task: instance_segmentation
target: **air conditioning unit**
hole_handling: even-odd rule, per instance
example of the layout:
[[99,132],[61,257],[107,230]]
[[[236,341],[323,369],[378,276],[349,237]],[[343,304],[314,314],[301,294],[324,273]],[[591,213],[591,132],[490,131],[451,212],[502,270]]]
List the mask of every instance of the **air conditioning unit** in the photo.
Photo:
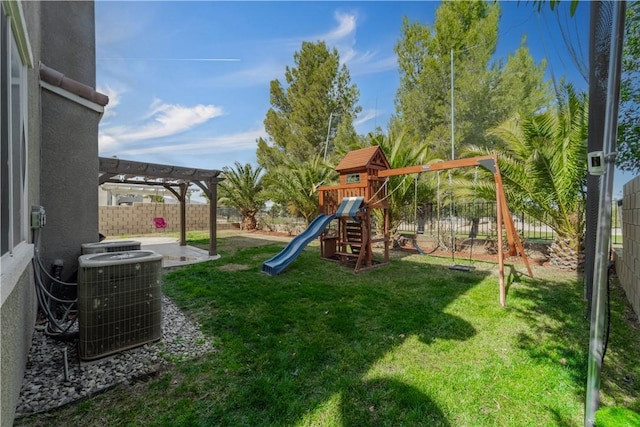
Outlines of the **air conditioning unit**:
[[88,361],[97,359],[160,339],[162,334],[161,325],[162,318],[161,269],[162,255],[150,250],[130,251],[81,255],[79,259],[78,282],[79,354],[81,360]]
[[136,250],[141,250],[141,244],[139,241],[129,240],[123,240],[121,241],[110,241],[106,242],[86,243],[81,245],[82,249],[82,254],[90,254],[110,252],[118,252]]

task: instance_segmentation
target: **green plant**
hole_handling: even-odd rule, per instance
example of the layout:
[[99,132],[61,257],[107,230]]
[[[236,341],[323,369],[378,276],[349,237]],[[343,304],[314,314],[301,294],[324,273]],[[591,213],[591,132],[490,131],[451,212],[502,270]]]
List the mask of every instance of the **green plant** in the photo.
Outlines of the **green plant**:
[[[474,273],[448,271],[449,259],[394,252],[391,265],[356,275],[350,269],[319,259],[317,246],[306,250],[279,276],[267,277],[260,271],[262,262],[282,250],[283,243],[269,244],[248,234],[220,238],[221,260],[193,265],[167,274],[163,291],[194,318],[214,343],[215,351],[194,360],[175,360],[176,364],[160,376],[134,386],[122,386],[77,405],[20,420],[15,425],[139,425],[152,426],[271,425],[332,426],[351,425],[498,426],[581,425],[582,421],[589,329],[585,321],[582,283],[571,274],[535,269],[537,280],[511,274],[507,308],[498,305],[495,265],[478,262]],[[635,356],[640,349],[640,332],[628,323],[629,315],[623,292],[612,291],[611,337],[603,372],[602,403],[612,407],[626,404],[636,411],[640,395],[640,369]]]
[[610,408],[602,408],[597,411],[595,415],[595,427],[634,427],[640,425],[640,414],[625,408],[615,407]]

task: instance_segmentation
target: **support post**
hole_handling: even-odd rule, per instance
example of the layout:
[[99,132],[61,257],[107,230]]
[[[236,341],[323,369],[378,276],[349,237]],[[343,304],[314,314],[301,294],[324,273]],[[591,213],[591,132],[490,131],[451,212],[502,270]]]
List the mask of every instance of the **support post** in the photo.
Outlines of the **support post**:
[[210,211],[209,218],[210,222],[209,224],[210,236],[209,255],[213,256],[217,256],[217,188],[217,180],[210,180],[207,182],[207,186],[209,189]]
[[504,255],[503,250],[502,227],[503,223],[502,210],[502,199],[499,194],[503,192],[501,181],[498,177],[497,172],[494,176],[496,184],[496,225],[497,237],[499,273],[499,298],[501,306],[506,306],[506,290],[504,274]]
[[384,207],[384,262],[389,264],[390,254],[390,235],[389,228],[390,220],[389,209]]
[[180,246],[186,246],[186,197],[189,183],[180,183],[180,196],[179,198],[180,202]]
[[[587,375],[585,407],[585,426],[595,426],[595,416],[600,404],[599,396],[602,364],[605,352],[606,330],[606,317],[608,269],[608,248],[611,236],[611,216],[617,130],[618,107],[620,95],[620,81],[626,6],[625,2],[603,2],[609,9],[610,17],[604,18],[605,9],[598,12],[603,23],[610,18],[611,30],[609,56],[609,69],[607,77],[606,104],[604,122],[603,144],[602,145],[605,157],[605,172],[600,178],[598,200],[598,217],[595,244],[592,288],[589,352],[587,362]],[[590,82],[591,86],[597,82]]]

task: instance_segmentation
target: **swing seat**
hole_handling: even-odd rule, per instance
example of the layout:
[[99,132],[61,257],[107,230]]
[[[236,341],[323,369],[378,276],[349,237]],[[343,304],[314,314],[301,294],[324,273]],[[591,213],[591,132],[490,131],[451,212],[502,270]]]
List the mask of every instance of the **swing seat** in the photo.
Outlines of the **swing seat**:
[[457,264],[449,267],[450,270],[454,270],[461,271],[469,272],[475,270],[475,267],[471,266],[468,266]]
[[152,219],[153,225],[154,223],[155,228],[159,229],[163,229],[167,227],[169,225],[163,217],[156,217]]

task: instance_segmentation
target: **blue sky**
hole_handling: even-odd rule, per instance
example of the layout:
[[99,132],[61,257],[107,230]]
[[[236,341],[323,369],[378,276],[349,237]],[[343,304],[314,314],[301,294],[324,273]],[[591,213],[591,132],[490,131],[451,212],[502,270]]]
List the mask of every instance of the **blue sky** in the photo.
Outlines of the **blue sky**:
[[[293,53],[300,50],[301,42],[322,40],[339,51],[341,60],[350,70],[352,81],[360,90],[359,104],[363,109],[355,124],[358,133],[366,133],[379,126],[384,129],[394,111],[393,101],[399,82],[394,46],[401,35],[402,16],[431,25],[440,2],[331,2],[287,2],[137,1],[127,2],[98,0],[95,4],[97,84],[98,90],[110,96],[110,101],[100,125],[100,155],[142,161],[208,169],[219,169],[237,162],[255,164],[256,138],[266,136],[262,122],[269,107],[269,82],[274,79],[284,82],[285,67],[293,65]],[[586,83],[570,56],[562,35],[569,39],[585,64],[587,60],[589,15],[588,3],[581,1],[576,17],[568,18],[568,3],[561,3],[556,13],[545,8],[540,14],[532,3],[503,1],[496,58],[505,58],[516,50],[524,34],[536,63],[547,57],[549,76],[564,77],[586,90]],[[616,178],[616,189],[631,177]]]

